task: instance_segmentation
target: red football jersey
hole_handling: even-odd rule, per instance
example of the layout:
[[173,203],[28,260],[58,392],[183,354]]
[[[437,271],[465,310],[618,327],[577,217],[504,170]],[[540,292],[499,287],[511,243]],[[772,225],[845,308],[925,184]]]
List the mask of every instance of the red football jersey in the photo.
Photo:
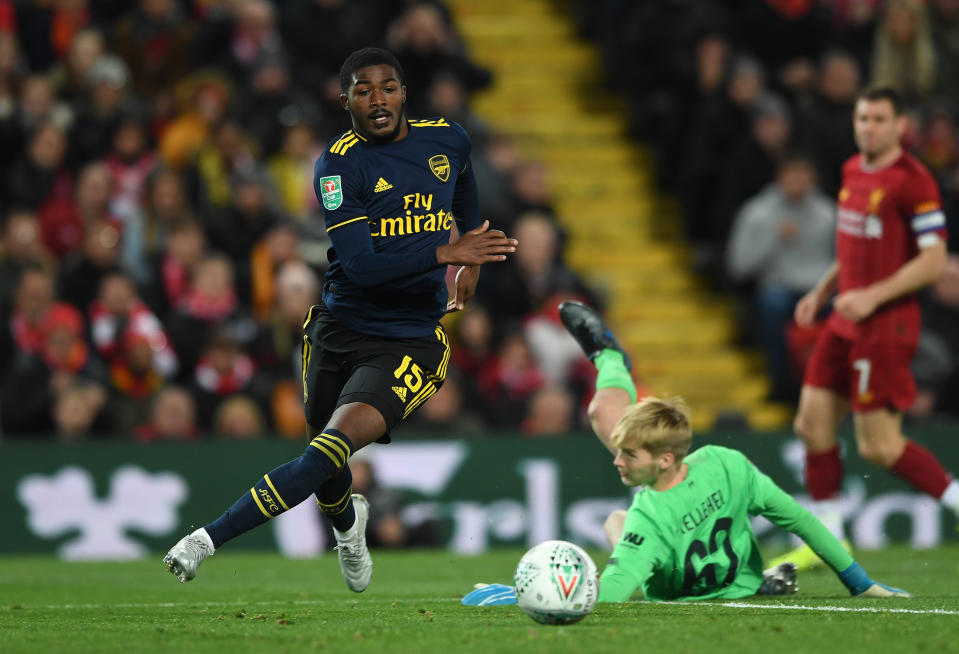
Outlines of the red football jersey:
[[[839,266],[838,292],[864,287],[890,276],[918,254],[919,249],[940,239],[945,240],[946,224],[938,188],[931,174],[922,163],[907,152],[894,162],[882,169],[871,169],[863,165],[861,155],[855,155],[844,164],[838,202],[836,253]],[[920,313],[917,295],[913,293],[884,304],[870,317],[858,323],[850,322],[834,311],[829,319],[828,327],[844,338],[917,344],[920,325]]]

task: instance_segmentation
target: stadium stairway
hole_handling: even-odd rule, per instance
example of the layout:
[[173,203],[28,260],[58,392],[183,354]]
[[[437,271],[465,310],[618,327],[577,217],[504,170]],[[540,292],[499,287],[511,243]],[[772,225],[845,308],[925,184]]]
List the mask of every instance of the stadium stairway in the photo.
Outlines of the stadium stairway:
[[656,194],[650,164],[642,148],[626,137],[626,120],[621,102],[602,88],[601,62],[595,48],[577,36],[576,27],[564,4],[555,0],[446,0],[458,30],[466,41],[471,58],[495,72],[494,86],[473,98],[475,113],[496,130],[513,135],[523,155],[547,163],[550,185],[560,219],[569,234],[566,256],[571,266],[610,300],[607,316],[616,334],[635,359],[639,380],[655,394],[682,394],[692,405],[695,430],[711,429],[721,418],[744,419],[752,429],[782,428],[791,418],[791,407],[764,402],[769,387],[758,354],[737,349],[735,317],[730,303],[709,293],[691,271],[690,254],[679,233],[680,218],[673,202]]

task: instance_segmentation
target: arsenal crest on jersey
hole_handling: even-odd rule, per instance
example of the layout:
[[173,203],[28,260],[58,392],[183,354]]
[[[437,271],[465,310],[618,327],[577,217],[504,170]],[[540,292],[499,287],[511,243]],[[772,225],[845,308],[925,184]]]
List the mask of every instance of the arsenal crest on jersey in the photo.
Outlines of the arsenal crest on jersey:
[[433,173],[440,181],[445,182],[449,179],[450,169],[450,164],[446,155],[434,155],[428,161],[430,169]]

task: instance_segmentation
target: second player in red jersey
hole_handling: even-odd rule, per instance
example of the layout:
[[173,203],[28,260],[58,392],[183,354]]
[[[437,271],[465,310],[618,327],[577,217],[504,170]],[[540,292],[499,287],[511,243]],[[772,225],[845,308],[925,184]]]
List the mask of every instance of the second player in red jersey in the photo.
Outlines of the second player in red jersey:
[[[810,326],[835,293],[833,311],[819,337],[806,370],[795,427],[806,446],[806,482],[816,514],[838,537],[843,538],[843,520],[838,499],[844,470],[835,431],[839,424],[852,409],[857,449],[863,458],[897,475],[917,489],[931,495],[959,516],[959,485],[930,452],[902,434],[902,413],[915,399],[915,383],[909,368],[919,339],[920,319],[917,291],[943,275],[946,261],[946,220],[941,207],[939,191],[929,171],[899,145],[906,125],[898,92],[887,88],[867,89],[857,100],[852,121],[859,153],[844,164],[838,201],[836,261],[814,288],[796,304],[795,319],[800,326]],[[818,560],[808,547],[783,556],[805,567]]]
[[[862,289],[890,277],[927,247],[945,243],[946,220],[941,207],[940,193],[932,176],[922,163],[908,153],[900,151],[899,157],[886,167],[870,166],[861,153],[853,157],[843,166],[843,180],[838,199],[837,232],[838,289],[840,293],[854,289]],[[916,294],[911,292],[878,306],[871,315],[857,321],[837,312],[830,317],[829,328],[845,338],[916,344],[919,331],[919,308]]]

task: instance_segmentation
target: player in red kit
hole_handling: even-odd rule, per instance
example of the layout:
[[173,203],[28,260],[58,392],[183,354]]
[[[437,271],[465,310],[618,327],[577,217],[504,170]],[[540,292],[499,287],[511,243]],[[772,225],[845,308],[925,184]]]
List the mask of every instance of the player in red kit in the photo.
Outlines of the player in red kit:
[[[838,201],[836,260],[814,289],[797,302],[794,317],[799,326],[809,327],[835,291],[833,311],[818,339],[807,366],[794,427],[806,446],[806,486],[814,504],[813,512],[841,540],[844,534],[838,500],[842,479],[842,462],[835,433],[840,422],[851,409],[858,452],[868,461],[886,469],[959,514],[959,485],[930,452],[902,434],[902,412],[914,402],[917,388],[909,368],[920,337],[920,310],[916,292],[944,274],[946,259],[946,223],[935,181],[924,165],[900,147],[900,140],[906,126],[898,92],[884,87],[866,90],[856,102],[853,119],[859,153],[844,163]],[[807,567],[819,562],[812,550],[803,547],[780,558]]]

